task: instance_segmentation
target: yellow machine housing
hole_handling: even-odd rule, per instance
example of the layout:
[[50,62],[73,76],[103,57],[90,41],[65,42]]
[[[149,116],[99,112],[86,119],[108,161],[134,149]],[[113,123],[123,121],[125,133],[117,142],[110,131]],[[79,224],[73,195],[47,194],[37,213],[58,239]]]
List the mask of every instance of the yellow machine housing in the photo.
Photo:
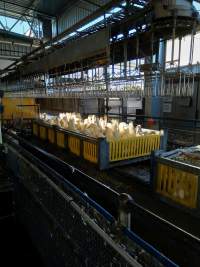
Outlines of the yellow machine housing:
[[4,120],[21,119],[30,119],[37,118],[39,114],[39,106],[36,102],[34,98],[6,98],[6,97],[2,99],[2,103],[4,107],[3,118]]

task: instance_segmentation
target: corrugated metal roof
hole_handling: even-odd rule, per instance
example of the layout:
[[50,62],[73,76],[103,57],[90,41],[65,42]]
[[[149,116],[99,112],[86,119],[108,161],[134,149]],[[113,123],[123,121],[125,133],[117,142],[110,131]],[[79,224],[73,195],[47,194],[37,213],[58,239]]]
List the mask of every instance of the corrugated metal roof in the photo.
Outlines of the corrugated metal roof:
[[[80,0],[76,5],[72,5],[71,8],[66,10],[60,17],[58,21],[58,32],[60,33],[69,28],[78,22],[91,14],[99,8],[99,7],[104,5],[111,1],[109,0],[98,0],[86,1]],[[93,2],[94,4],[90,3]]]
[[[10,15],[17,17],[19,17],[25,13],[31,15],[35,12],[45,16],[56,16],[59,11],[66,6],[66,2],[65,0],[37,0],[17,0],[13,1],[9,0],[0,0],[0,6],[1,14]],[[69,0],[67,2],[72,4],[75,1]]]
[[[25,13],[30,15],[31,16],[32,16],[34,12],[39,13],[42,15],[52,17],[59,16],[66,11],[72,8],[76,8],[77,7],[83,11],[84,9],[87,14],[101,6],[112,1],[108,0],[55,0],[17,0],[13,1],[9,0],[0,0],[0,14],[4,15],[5,14],[18,18]],[[80,16],[81,11],[78,11],[77,17],[78,16]]]

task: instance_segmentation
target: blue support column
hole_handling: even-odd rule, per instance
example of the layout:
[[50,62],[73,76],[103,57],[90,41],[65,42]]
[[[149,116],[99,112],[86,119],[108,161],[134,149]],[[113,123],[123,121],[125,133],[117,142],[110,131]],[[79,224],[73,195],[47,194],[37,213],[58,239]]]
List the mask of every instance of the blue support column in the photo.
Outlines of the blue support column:
[[160,148],[161,150],[166,151],[167,149],[168,134],[168,129],[166,128],[162,131],[164,131],[164,133],[162,137],[161,136],[161,141]]
[[99,168],[100,170],[107,169],[109,166],[109,144],[106,140],[105,138],[99,138],[98,149],[98,162]]
[[[152,80],[152,85],[151,83],[152,89],[152,96],[149,96],[145,98],[145,115],[148,116],[155,117],[159,117],[161,114],[161,99],[159,91],[160,93],[161,83],[160,76],[159,76],[154,80]],[[160,73],[161,76],[165,68],[165,56],[166,44],[165,42],[161,40],[160,43],[159,47],[159,51],[156,57],[157,59],[157,63],[159,67]]]

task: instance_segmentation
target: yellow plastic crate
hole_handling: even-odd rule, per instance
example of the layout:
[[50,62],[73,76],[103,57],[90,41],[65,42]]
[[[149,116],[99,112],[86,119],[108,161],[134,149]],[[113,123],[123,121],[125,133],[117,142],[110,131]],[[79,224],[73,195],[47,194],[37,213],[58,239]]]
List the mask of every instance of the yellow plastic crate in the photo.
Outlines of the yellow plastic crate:
[[39,128],[38,124],[34,122],[33,125],[33,135],[38,136],[38,132]]
[[144,136],[132,137],[127,139],[123,139],[118,141],[114,140],[113,141],[109,141],[109,158],[110,162],[128,159],[131,159],[139,157],[146,156],[150,155],[152,151],[157,150],[160,148],[160,140],[161,136],[157,134],[153,134],[155,135],[148,135]]
[[89,141],[83,141],[83,155],[84,159],[85,159],[93,163],[98,163],[98,149],[97,144],[88,142]]
[[74,155],[80,156],[80,139],[76,137],[72,136],[69,136],[68,139],[68,147],[72,153],[76,154]]
[[40,137],[42,140],[46,140],[47,138],[47,128],[44,126],[40,125],[39,128],[40,133]]
[[59,147],[64,148],[65,148],[65,134],[62,132],[56,131],[56,143]]
[[50,143],[54,144],[55,142],[55,129],[51,127],[49,127],[48,130],[48,139]]
[[197,206],[198,183],[198,176],[194,174],[169,166],[164,164],[158,163],[157,170],[157,178],[156,191],[160,194],[178,203],[190,208],[196,208]]
[[[148,135],[128,138],[129,139],[123,139],[118,141],[114,140],[107,142],[105,138],[99,139],[91,139],[86,136],[82,135],[78,135],[74,133],[57,128],[53,128],[38,121],[39,122],[33,122],[37,124],[39,128],[40,138],[44,140],[48,140],[52,143],[56,143],[58,147],[66,148],[66,139],[67,141],[67,145],[70,151],[76,155],[81,157],[93,163],[98,164],[99,168],[102,169],[110,168],[111,167],[117,164],[116,162],[119,161],[127,160],[141,157],[150,156],[151,152],[160,148],[160,143],[161,135],[157,133],[157,134]],[[45,126],[49,130],[45,132]],[[113,165],[112,166],[112,162],[115,162]]]

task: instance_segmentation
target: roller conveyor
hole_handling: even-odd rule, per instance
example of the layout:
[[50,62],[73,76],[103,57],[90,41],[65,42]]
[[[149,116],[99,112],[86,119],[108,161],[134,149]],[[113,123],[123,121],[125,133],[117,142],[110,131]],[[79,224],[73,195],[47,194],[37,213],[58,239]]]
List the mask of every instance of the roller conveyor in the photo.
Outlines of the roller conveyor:
[[[142,237],[150,242],[163,251],[168,256],[176,261],[182,266],[188,266],[192,260],[192,266],[198,266],[199,256],[200,244],[198,239],[173,225],[139,205],[135,203],[131,207],[131,213],[133,214],[131,224],[132,229]],[[49,166],[61,175],[66,174],[63,176],[67,177],[67,180],[72,183],[82,191],[87,193],[87,195],[93,199],[111,213],[115,217],[117,217],[118,211],[118,202],[119,194],[115,191],[80,171],[67,164],[54,156],[48,153],[36,145],[32,145],[24,139],[20,139],[20,145]],[[182,258],[183,252],[186,257]],[[169,243],[170,245],[170,251],[169,248]]]

